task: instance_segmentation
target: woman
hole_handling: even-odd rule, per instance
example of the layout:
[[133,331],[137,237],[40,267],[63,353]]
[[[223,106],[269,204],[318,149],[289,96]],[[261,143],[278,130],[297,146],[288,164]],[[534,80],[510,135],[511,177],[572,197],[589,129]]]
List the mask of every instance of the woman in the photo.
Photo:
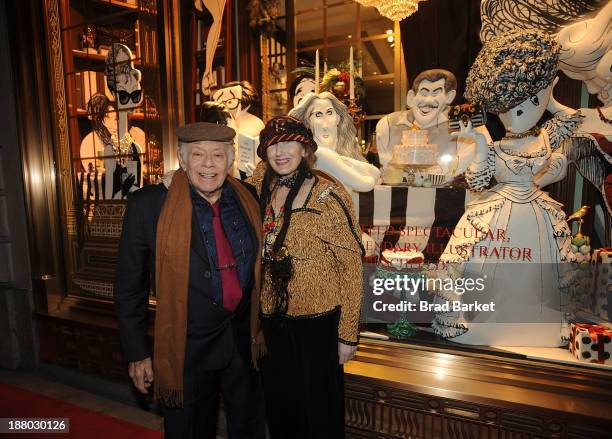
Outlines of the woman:
[[[560,144],[580,122],[581,116],[556,102],[552,96],[559,58],[559,46],[551,37],[538,31],[515,30],[495,37],[484,45],[468,75],[465,94],[468,101],[482,103],[488,111],[499,114],[507,134],[499,141],[489,144],[483,135],[474,131],[470,124],[463,126],[459,136],[471,137],[476,143],[475,159],[465,172],[470,189],[483,193],[468,205],[440,260],[445,263],[458,263],[459,277],[473,275],[486,278],[487,288],[478,299],[481,303],[492,299],[496,306],[495,312],[474,313],[467,322],[465,315],[451,312],[436,314],[433,327],[437,333],[458,343],[482,345],[529,346],[552,347],[562,345],[567,332],[563,314],[565,304],[562,291],[560,263],[574,259],[570,246],[571,236],[561,204],[540,189],[565,177],[566,157],[558,151]],[[439,293],[446,300],[469,299],[454,292]],[[547,110],[555,116],[541,127],[536,124]]]
[[265,270],[261,296],[262,329],[268,352],[261,362],[261,367],[270,432],[273,439],[297,438],[343,438],[344,434],[343,364],[355,356],[362,289],[361,242],[349,196],[339,183],[319,172],[312,171],[317,147],[310,130],[299,120],[287,115],[271,119],[261,133],[258,153],[262,161],[249,181],[259,194],[264,227],[263,265]]

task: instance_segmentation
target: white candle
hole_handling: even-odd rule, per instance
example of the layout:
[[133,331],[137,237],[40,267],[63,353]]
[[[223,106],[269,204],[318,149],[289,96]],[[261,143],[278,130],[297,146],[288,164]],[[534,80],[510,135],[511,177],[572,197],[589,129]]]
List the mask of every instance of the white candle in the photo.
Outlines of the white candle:
[[328,69],[327,65],[327,61],[324,61],[324,67],[323,71],[324,75],[326,74]]
[[353,48],[351,45],[350,50],[350,61],[349,59],[350,67],[350,89],[349,87],[350,93],[350,99],[354,99],[355,98],[354,87],[354,71],[353,52]]
[[318,94],[319,92],[320,77],[319,66],[319,51],[317,48],[316,52],[315,69],[315,93]]

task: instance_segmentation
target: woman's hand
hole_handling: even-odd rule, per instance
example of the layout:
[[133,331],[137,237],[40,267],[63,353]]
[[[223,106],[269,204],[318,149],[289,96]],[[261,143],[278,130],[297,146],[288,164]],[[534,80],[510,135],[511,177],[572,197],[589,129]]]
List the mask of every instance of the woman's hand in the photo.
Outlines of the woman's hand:
[[354,358],[357,350],[357,346],[353,346],[347,345],[341,342],[338,343],[339,364],[342,365]]
[[262,357],[266,355],[267,351],[267,347],[266,347],[264,335],[262,330],[259,330],[256,336],[251,338],[251,356],[252,364],[255,370],[259,371],[258,360]]
[[459,121],[460,131],[455,131],[450,134],[451,137],[458,137],[468,138],[478,143],[479,139],[483,139],[486,145],[486,140],[483,134],[475,130],[474,130],[471,119],[468,119],[467,124],[462,121]]
[[471,120],[468,120],[467,124],[464,124],[462,120],[460,123],[460,131],[451,133],[451,137],[458,137],[457,142],[462,138],[464,139],[462,143],[470,143],[464,140],[468,139],[476,144],[474,162],[478,163],[487,159],[488,151],[487,139],[482,133],[475,130],[473,128]]

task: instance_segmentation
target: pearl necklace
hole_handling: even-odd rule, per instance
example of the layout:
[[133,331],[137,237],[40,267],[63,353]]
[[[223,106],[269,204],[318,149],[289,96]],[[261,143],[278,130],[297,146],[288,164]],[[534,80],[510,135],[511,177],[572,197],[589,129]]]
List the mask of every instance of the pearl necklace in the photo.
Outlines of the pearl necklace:
[[126,132],[122,139],[119,141],[117,134],[112,134],[110,139],[114,154],[118,156],[123,156],[127,155],[131,153],[130,149],[131,145],[135,142],[129,132]]
[[520,139],[525,138],[531,136],[537,136],[540,134],[541,128],[537,125],[526,131],[521,133],[517,133],[509,132],[504,137],[503,139]]

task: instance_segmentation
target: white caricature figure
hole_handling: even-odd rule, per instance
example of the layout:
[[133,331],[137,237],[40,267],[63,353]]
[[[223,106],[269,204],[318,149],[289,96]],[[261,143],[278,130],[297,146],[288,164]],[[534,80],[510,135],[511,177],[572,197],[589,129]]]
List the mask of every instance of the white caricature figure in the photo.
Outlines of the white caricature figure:
[[112,101],[105,94],[95,93],[89,100],[87,104],[88,117],[92,123],[92,131],[83,138],[80,148],[80,156],[83,170],[88,173],[92,173],[96,172],[100,173],[104,171],[103,160],[97,158],[104,156],[105,146],[112,143],[112,136],[117,137],[117,131],[118,127],[117,114]]
[[231,114],[235,122],[235,128],[238,133],[243,133],[251,137],[258,137],[260,132],[264,127],[264,122],[256,116],[248,112],[251,107],[255,104],[258,98],[257,93],[251,84],[245,81],[226,83],[215,90],[211,99],[224,104]]
[[585,116],[583,122],[568,144],[564,145],[568,160],[575,163],[580,173],[594,185],[602,194],[604,204],[603,211],[599,205],[595,207],[596,216],[602,215],[607,230],[604,239],[604,245],[611,245],[612,239],[612,175],[609,171],[612,161],[612,50],[612,33],[610,29],[612,22],[612,2],[608,2],[595,16],[587,20],[579,21],[561,29],[557,38],[561,48],[559,68],[571,78],[584,81],[589,93],[596,94],[602,105],[598,108],[581,108],[580,112]]
[[[408,110],[391,113],[380,120],[376,128],[376,138],[379,157],[383,167],[388,166],[392,158],[393,146],[401,143],[402,131],[412,129],[427,129],[429,134],[429,143],[438,145],[438,169],[433,173],[443,173],[446,177],[445,181],[450,181],[456,176],[463,173],[472,160],[474,151],[474,143],[469,139],[462,139],[458,141],[448,133],[448,112],[449,106],[456,97],[457,81],[453,73],[443,69],[433,69],[424,71],[417,75],[407,95]],[[486,127],[478,127],[478,131],[489,137]]]
[[[245,81],[227,83],[215,90],[212,96],[212,100],[224,105],[231,115],[231,123],[228,124],[237,132],[235,140],[235,157],[237,158],[232,172],[234,176],[238,176],[240,171],[245,172],[247,176],[252,174],[255,168],[257,157],[255,152],[259,141],[259,134],[264,127],[263,120],[248,112],[257,101],[258,97],[257,92],[249,82]],[[249,152],[243,154],[241,148]]]
[[[389,167],[392,159],[393,146],[402,143],[402,134],[405,130],[418,129],[428,130],[428,143],[437,145],[438,153],[437,164],[421,172],[415,172],[414,186],[424,185],[428,173],[445,175],[442,183],[449,182],[465,171],[473,159],[475,144],[473,140],[468,138],[459,139],[448,132],[448,114],[449,106],[456,97],[457,81],[454,73],[443,69],[431,69],[419,73],[415,78],[407,95],[408,110],[394,112],[382,118],[376,126],[376,139],[380,161],[383,168]],[[425,249],[428,241],[428,236],[417,236],[406,233],[398,236],[395,245],[400,249],[414,249],[416,258]],[[380,246],[388,231],[376,227],[369,234],[376,242],[373,247]],[[433,206],[436,192],[432,190],[428,192],[421,191],[419,195]],[[485,126],[477,128],[488,138],[490,138]],[[463,203],[463,194],[457,193],[457,202]],[[416,219],[408,218],[409,222]]]
[[207,35],[206,48],[205,65],[201,85],[201,89],[204,95],[209,95],[212,87],[213,89],[216,85],[215,79],[212,74],[214,56],[216,51],[222,27],[222,21],[226,0],[195,0],[194,5],[197,10],[202,11],[206,8],[209,12],[213,20]]
[[108,88],[114,95],[117,112],[117,127],[116,134],[111,135],[111,142],[106,144],[104,148],[104,165],[106,173],[105,194],[105,199],[118,199],[125,198],[129,192],[136,190],[142,186],[143,177],[142,148],[130,134],[128,122],[128,113],[133,111],[142,100],[141,72],[134,67],[130,49],[123,44],[113,43],[106,57],[106,66],[105,75]]
[[[439,261],[450,264],[451,278],[487,279],[485,290],[478,293],[480,302],[493,302],[496,309],[483,312],[467,313],[463,310],[439,311],[432,325],[435,332],[458,343],[478,345],[525,346],[553,347],[562,345],[569,328],[564,319],[565,303],[561,272],[565,266],[561,262],[574,260],[571,244],[571,234],[561,205],[540,188],[565,178],[567,162],[559,147],[580,122],[581,116],[556,102],[552,96],[559,56],[559,45],[543,32],[516,30],[495,37],[485,44],[471,68],[466,84],[466,97],[470,102],[482,102],[489,111],[498,114],[506,129],[506,137],[491,143],[481,134],[462,124],[459,136],[472,138],[476,143],[475,157],[465,173],[470,189],[482,193],[468,205]],[[437,291],[439,301],[474,303],[474,295],[453,291]],[[547,110],[555,116],[541,127],[536,124]],[[488,188],[494,177],[496,184]]]
[[349,191],[362,192],[372,191],[380,176],[380,171],[364,159],[356,140],[356,131],[352,120],[345,105],[329,92],[324,92],[319,94],[312,93],[305,95],[299,105],[291,110],[289,115],[304,121],[307,127],[311,129],[315,140],[318,146],[316,153],[317,160],[316,167],[328,173],[340,181]]
[[305,74],[304,75],[298,76],[291,84],[289,88],[289,95],[293,105],[291,106],[295,107],[299,105],[305,96],[309,93],[315,93],[315,81],[314,76]]
[[[106,95],[99,93],[95,93],[89,100],[87,106],[88,117],[92,123],[92,131],[83,138],[80,148],[80,156],[82,165],[84,172],[100,174],[105,171],[103,157],[105,153],[105,147],[113,142],[113,139],[118,138],[118,122],[117,111],[113,102]],[[135,141],[137,145],[145,145],[145,134],[143,130],[138,127],[133,126],[128,129],[130,134]]]

